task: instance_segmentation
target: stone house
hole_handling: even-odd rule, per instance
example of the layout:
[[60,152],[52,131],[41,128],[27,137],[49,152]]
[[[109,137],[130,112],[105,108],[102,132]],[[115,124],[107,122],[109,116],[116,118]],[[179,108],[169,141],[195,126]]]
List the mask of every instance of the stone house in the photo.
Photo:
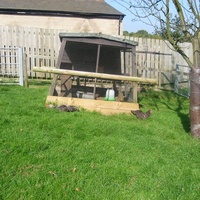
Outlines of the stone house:
[[1,0],[0,7],[0,26],[29,27],[33,28],[52,29],[66,30],[66,32],[76,32],[99,33],[113,35],[122,35],[123,31],[122,21],[124,16],[124,14],[120,12],[108,4],[103,0],[42,0],[44,1],[38,0],[30,1],[24,0]]

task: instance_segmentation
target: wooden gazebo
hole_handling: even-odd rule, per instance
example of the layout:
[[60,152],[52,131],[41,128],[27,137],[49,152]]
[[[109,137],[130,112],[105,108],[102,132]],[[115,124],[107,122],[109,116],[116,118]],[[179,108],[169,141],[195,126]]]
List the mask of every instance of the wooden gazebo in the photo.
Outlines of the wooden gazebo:
[[[40,67],[42,68],[35,67],[33,71],[37,71],[55,74],[46,101],[49,102],[57,102],[58,105],[63,104],[79,106],[89,110],[94,110],[99,111],[105,114],[120,113],[130,113],[130,110],[138,110],[139,108],[137,101],[137,82],[145,82],[155,84],[157,80],[151,79],[137,78],[136,61],[136,42],[101,34],[77,33],[60,33],[61,45],[56,67],[54,68]],[[126,56],[125,57],[126,52],[131,52],[131,66],[129,66],[129,72],[127,75]],[[114,94],[114,101],[106,101],[109,99],[105,99],[106,93],[111,90]],[[121,59],[121,58],[123,58],[123,63]]]

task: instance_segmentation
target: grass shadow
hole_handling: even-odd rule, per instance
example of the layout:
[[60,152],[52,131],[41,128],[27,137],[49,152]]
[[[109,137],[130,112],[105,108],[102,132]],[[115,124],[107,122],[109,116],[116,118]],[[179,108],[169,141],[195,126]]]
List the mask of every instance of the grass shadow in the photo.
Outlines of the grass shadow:
[[[145,99],[146,98],[150,98],[151,100],[151,104],[148,106],[152,106],[156,108],[155,109],[159,111],[159,106],[162,105],[166,106],[166,108],[176,112],[181,121],[181,123],[185,132],[190,133],[190,121],[189,114],[184,113],[185,108],[184,107],[184,101],[185,101],[184,97],[178,95],[168,91],[166,92],[160,92],[151,91],[147,91],[145,95],[142,95],[139,99],[139,103]],[[142,103],[141,105],[143,106]]]
[[182,125],[184,129],[187,133],[190,133],[190,121],[189,114],[186,114],[182,112],[182,103],[183,103],[180,96],[177,96],[177,104],[178,102],[177,108],[174,109],[172,108],[168,105],[167,105],[169,109],[174,110],[177,114],[181,121]]
[[[184,129],[186,133],[190,133],[190,120],[188,112],[186,115],[183,111],[184,107],[183,109],[184,97],[180,96],[176,94],[174,94],[176,100],[177,106],[178,107],[172,108],[174,107],[170,106],[170,103],[169,103],[163,102],[164,105],[169,109],[177,113],[177,114],[181,121],[183,128]],[[168,95],[170,94],[166,92],[166,97],[168,101],[169,102],[171,101],[171,95]]]

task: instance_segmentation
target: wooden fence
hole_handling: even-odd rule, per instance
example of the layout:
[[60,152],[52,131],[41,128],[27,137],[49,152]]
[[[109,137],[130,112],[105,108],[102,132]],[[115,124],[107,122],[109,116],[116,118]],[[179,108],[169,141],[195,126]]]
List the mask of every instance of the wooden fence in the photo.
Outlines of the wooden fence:
[[[63,30],[43,29],[31,28],[3,26],[0,26],[0,47],[23,47],[25,55],[25,65],[27,66],[27,70],[29,78],[51,78],[51,75],[43,73],[33,72],[33,67],[39,67],[44,66],[55,67],[56,61],[58,56],[60,45],[59,33],[67,31]],[[126,39],[137,41],[138,45],[136,49],[136,63],[138,74],[138,76],[145,78],[154,78],[158,79],[160,85],[164,83],[173,82],[173,73],[176,68],[176,64],[187,65],[179,54],[175,52],[168,42],[156,39],[140,38],[135,38],[131,37]],[[192,58],[192,45],[189,43],[183,43],[182,46],[183,49],[190,58]],[[131,61],[131,54],[126,53],[126,65],[129,66]],[[129,71],[123,73],[129,74]],[[122,58],[122,65],[124,64]]]
[[[133,40],[138,42],[138,45],[136,49],[136,63],[138,74],[138,76],[149,78],[154,78],[158,79],[159,86],[161,86],[161,84],[169,83],[173,83],[174,81],[176,70],[176,65],[178,64],[183,65],[187,65],[183,58],[177,53],[169,43],[168,41],[162,41],[164,40],[145,38],[131,37],[127,38],[126,36],[126,40],[127,39]],[[192,48],[192,44],[190,43],[182,43],[181,46],[185,53],[192,59],[193,59]]]
[[55,67],[56,60],[58,56],[60,45],[59,33],[64,31],[61,30],[45,29],[28,28],[20,27],[12,27],[0,26],[0,47],[23,47],[25,56],[25,64],[27,67],[27,72],[29,77],[34,78],[51,78],[51,75],[47,74],[36,73],[32,70],[35,66],[39,67],[42,66],[46,66]]

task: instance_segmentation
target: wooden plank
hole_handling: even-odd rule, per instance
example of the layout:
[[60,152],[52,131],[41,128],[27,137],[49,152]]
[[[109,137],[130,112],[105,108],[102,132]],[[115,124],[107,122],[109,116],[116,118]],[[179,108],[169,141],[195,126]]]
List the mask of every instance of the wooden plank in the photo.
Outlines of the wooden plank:
[[[34,31],[34,39],[33,37],[34,41],[34,45],[33,49],[34,47],[35,58],[35,62],[36,66],[41,66],[39,52],[40,47],[39,46],[40,42],[39,44],[40,38],[39,29],[32,30]],[[43,74],[39,73],[37,73],[37,77],[43,77]]]
[[139,104],[137,103],[118,102],[99,100],[85,99],[77,98],[65,97],[51,96],[47,96],[46,101],[46,103],[57,103],[58,107],[60,105],[73,105],[78,107],[83,108],[90,111],[96,111],[106,115],[114,114],[118,114],[123,113],[130,114],[131,112],[129,111],[134,110],[139,110]]
[[[50,59],[49,63],[50,61],[50,66],[53,67],[55,66],[54,62],[55,64],[55,50],[54,45],[55,35],[55,31],[54,30],[50,30],[50,42],[49,40],[50,44]],[[49,74],[49,78],[51,78],[51,74]]]
[[[131,64],[132,68],[132,74],[131,75],[135,77],[137,76],[137,70],[135,62],[136,62],[135,48],[132,48],[132,52],[131,50],[132,54],[132,66]],[[136,103],[138,99],[137,90],[137,83],[132,83],[133,92],[132,97],[134,103]]]
[[28,29],[24,27],[22,31],[23,37],[23,43],[25,48],[24,49],[25,52],[27,56],[26,55],[27,61],[26,60],[28,75],[29,77],[33,77],[33,75],[31,65],[30,50],[29,46],[29,42],[28,37],[29,39],[28,35],[30,35],[26,32],[29,32],[26,30]]
[[33,70],[34,71],[50,73],[59,74],[64,74],[77,76],[86,77],[95,78],[106,79],[117,80],[121,80],[135,82],[140,82],[144,83],[157,84],[157,80],[156,79],[152,79],[136,77],[128,76],[116,75],[110,74],[96,73],[92,72],[78,71],[72,70],[58,69],[47,67],[34,67]]

